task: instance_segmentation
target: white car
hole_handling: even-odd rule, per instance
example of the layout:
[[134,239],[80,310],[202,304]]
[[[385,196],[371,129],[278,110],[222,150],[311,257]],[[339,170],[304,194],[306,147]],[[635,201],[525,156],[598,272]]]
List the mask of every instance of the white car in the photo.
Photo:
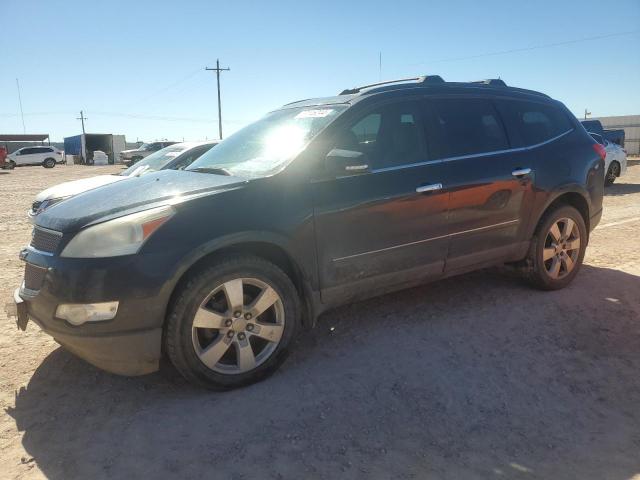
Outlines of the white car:
[[218,141],[210,141],[206,142],[185,142],[172,145],[156,152],[118,174],[110,175],[103,175],[66,182],[51,187],[41,192],[36,197],[27,215],[32,219],[46,209],[60,202],[78,194],[109,184],[156,171],[168,169],[181,170],[185,168],[207,151],[216,145]]
[[46,168],[53,168],[58,163],[63,163],[63,158],[62,151],[52,146],[35,146],[33,147],[23,147],[7,156],[7,161],[12,169],[14,166],[37,165],[41,165]]
[[604,146],[606,151],[605,166],[605,186],[609,186],[613,184],[616,178],[625,173],[627,168],[627,157],[626,150],[620,146],[608,140],[596,133],[591,133],[591,136],[599,143]]

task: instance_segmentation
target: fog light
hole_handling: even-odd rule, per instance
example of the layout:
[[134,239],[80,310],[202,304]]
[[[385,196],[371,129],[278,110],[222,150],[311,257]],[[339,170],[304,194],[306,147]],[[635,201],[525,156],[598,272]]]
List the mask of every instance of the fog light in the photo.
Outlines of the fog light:
[[57,307],[56,313],[56,317],[67,321],[73,325],[80,325],[86,322],[93,322],[109,320],[114,318],[117,312],[119,301],[99,303],[87,304],[62,304]]

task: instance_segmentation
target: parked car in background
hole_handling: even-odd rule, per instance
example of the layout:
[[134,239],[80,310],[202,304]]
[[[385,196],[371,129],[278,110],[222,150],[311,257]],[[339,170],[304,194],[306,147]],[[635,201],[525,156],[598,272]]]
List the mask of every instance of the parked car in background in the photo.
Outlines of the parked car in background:
[[89,178],[66,182],[56,185],[41,192],[37,195],[28,213],[31,219],[46,209],[64,200],[89,190],[132,177],[165,169],[184,169],[204,153],[219,142],[211,142],[185,142],[172,145],[150,155],[135,165],[115,175],[102,175]]
[[7,159],[12,168],[16,166],[37,165],[41,165],[46,168],[52,168],[58,163],[63,163],[63,152],[55,147],[49,146],[36,146],[34,147],[24,147],[8,155]]
[[606,151],[605,166],[605,185],[609,186],[613,184],[617,178],[625,173],[627,168],[627,151],[619,145],[605,138],[601,135],[590,131],[590,134],[600,145],[604,146]]
[[168,170],[95,189],[57,205],[36,218],[31,244],[20,253],[26,264],[24,281],[14,294],[19,328],[26,329],[29,318],[69,350],[106,371],[137,376],[158,370],[163,352],[188,381],[215,389],[234,388],[264,379],[281,365],[303,327],[312,327],[319,313],[342,304],[493,265],[516,263],[533,286],[546,290],[562,289],[574,279],[583,261],[589,234],[601,219],[604,184],[604,147],[596,143],[563,104],[541,93],[507,86],[501,79],[467,83],[446,82],[437,75],[349,89],[334,97],[302,100],[288,104],[233,134],[182,171]]
[[158,141],[160,142],[144,143],[136,149],[126,150],[121,151],[119,155],[121,163],[123,163],[128,166],[132,165],[155,152],[178,142],[166,141]]

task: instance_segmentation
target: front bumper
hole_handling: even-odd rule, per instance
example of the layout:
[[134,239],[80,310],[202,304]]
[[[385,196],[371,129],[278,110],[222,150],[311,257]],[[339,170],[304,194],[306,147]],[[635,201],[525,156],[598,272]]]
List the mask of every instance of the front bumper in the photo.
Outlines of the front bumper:
[[[32,249],[26,249],[21,256],[27,263],[46,270],[41,286],[37,290],[25,288],[24,282],[16,293],[23,302],[23,308],[28,318],[70,351],[94,365],[109,372],[124,375],[142,375],[158,370],[161,353],[162,328],[168,295],[163,289],[165,279],[161,272],[149,272],[148,264],[159,264],[158,259],[134,256],[105,259],[73,259],[46,255]],[[116,301],[120,302],[117,313],[113,319],[86,323],[75,326],[64,320],[56,317],[56,309],[60,303],[82,304]]]
[[159,364],[162,329],[160,328],[139,332],[128,332],[120,334],[86,335],[70,333],[63,333],[58,330],[53,330],[48,327],[49,323],[33,316],[28,310],[29,300],[22,299],[21,288],[16,290],[14,297],[19,297],[22,301],[16,300],[17,320],[19,328],[26,329],[26,319],[19,312],[21,308],[25,309],[24,314],[44,331],[69,351],[100,369],[116,374],[130,376],[144,375],[158,370]]

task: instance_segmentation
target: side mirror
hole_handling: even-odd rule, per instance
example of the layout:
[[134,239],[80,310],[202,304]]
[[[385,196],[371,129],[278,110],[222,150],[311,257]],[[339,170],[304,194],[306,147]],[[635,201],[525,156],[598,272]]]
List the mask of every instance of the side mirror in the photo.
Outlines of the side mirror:
[[369,162],[366,154],[359,151],[340,149],[333,149],[326,155],[326,165],[328,172],[337,177],[361,174],[370,172]]

